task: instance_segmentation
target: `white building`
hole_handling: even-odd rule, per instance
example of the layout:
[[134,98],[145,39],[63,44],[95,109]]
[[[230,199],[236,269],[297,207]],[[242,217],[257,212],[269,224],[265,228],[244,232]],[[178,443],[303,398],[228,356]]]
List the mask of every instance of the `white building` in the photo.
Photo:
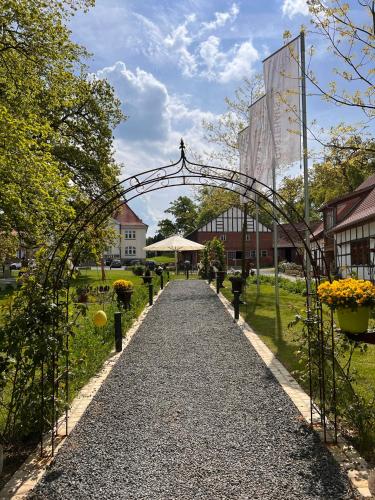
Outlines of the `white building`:
[[146,235],[148,227],[132,210],[125,202],[118,210],[112,219],[112,223],[117,235],[118,235],[114,244],[105,252],[104,257],[106,259],[120,259],[123,264],[129,263],[132,260],[138,260],[143,261],[146,257],[146,253],[143,249],[146,245]]

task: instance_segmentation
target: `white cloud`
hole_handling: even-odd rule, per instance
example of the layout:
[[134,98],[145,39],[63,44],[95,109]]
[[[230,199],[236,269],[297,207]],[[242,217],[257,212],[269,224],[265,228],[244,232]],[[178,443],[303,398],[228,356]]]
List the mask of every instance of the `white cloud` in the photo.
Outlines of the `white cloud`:
[[259,60],[259,54],[250,40],[235,46],[227,52],[221,52],[219,47],[220,45],[220,38],[211,35],[208,39],[200,44],[199,54],[201,59],[201,64],[206,66],[201,75],[211,80],[216,79],[222,83],[240,80],[245,76],[250,76],[253,72],[253,66],[255,62]]
[[220,74],[220,78],[221,82],[225,83],[234,80],[241,80],[245,76],[249,76],[253,71],[253,65],[259,58],[258,52],[253,45],[251,41],[243,42],[237,49],[235,49],[233,58],[227,63],[224,70]]
[[[189,105],[187,98],[170,94],[166,86],[151,73],[139,68],[133,71],[127,67],[124,62],[118,62],[112,66],[104,68],[95,74],[100,78],[107,78],[114,88],[123,105],[123,110],[130,118],[115,130],[115,155],[118,162],[125,165],[121,177],[125,178],[147,170],[169,164],[179,158],[179,143],[182,136],[185,140],[187,147],[191,147],[198,155],[207,150],[202,125],[202,119],[213,121],[217,118],[214,114]],[[154,232],[158,222],[163,215],[164,210],[168,205],[170,200],[182,194],[187,194],[186,188],[173,188],[148,195],[147,202],[144,196],[136,200],[134,206],[138,214],[150,227],[150,235]]]
[[202,23],[203,30],[215,30],[223,26],[229,22],[234,22],[239,12],[239,9],[235,2],[233,3],[229,11],[225,12],[215,12],[215,20],[210,22],[206,22]]
[[282,10],[283,14],[283,15],[287,15],[290,19],[299,14],[307,16],[309,13],[307,2],[307,0],[283,0]]
[[192,76],[196,74],[197,65],[193,54],[189,50],[189,46],[193,43],[193,38],[189,35],[188,24],[195,22],[196,18],[194,14],[187,16],[185,22],[177,27],[169,34],[164,39],[165,46],[169,49],[173,49],[178,55],[178,64],[182,70],[182,71],[185,76]]
[[169,97],[167,90],[164,84],[158,80],[150,73],[138,68],[134,72],[127,68],[124,62],[117,62],[114,66],[105,68],[97,72],[98,78],[107,78],[114,87],[118,96],[121,100],[124,112],[129,116],[129,121],[120,125],[118,132],[125,135],[130,140],[136,141],[138,137],[146,138],[149,140],[165,140],[169,133],[169,122],[167,112]]
[[225,55],[219,51],[220,39],[215,36],[210,36],[206,41],[202,42],[200,46],[199,53],[203,62],[207,68],[207,77],[215,77],[214,69],[216,66],[221,64],[225,59]]

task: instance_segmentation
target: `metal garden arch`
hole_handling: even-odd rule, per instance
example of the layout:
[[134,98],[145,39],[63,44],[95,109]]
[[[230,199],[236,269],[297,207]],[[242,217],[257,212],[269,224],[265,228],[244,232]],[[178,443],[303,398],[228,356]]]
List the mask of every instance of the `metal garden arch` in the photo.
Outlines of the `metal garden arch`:
[[[309,391],[312,423],[314,413],[319,415],[325,439],[327,439],[327,429],[331,425],[334,431],[334,440],[337,440],[337,423],[336,400],[334,323],[331,315],[328,329],[324,323],[322,306],[317,297],[315,291],[320,281],[320,271],[305,240],[307,236],[315,242],[324,260],[324,256],[313,234],[302,218],[298,216],[304,229],[300,229],[290,219],[289,213],[298,213],[277,192],[256,179],[234,170],[191,162],[187,159],[184,144],[181,139],[180,148],[180,158],[174,163],[142,172],[124,179],[102,193],[86,205],[69,225],[55,245],[51,248],[47,265],[43,275],[43,288],[45,295],[52,296],[58,307],[65,308],[67,316],[69,305],[69,287],[71,272],[67,270],[67,264],[78,238],[90,223],[95,229],[104,224],[115,210],[123,204],[147,193],[176,186],[213,186],[241,194],[250,203],[254,203],[254,193],[262,203],[262,209],[279,223],[279,216],[289,222],[305,252],[305,260],[311,262],[311,280],[315,285],[311,289],[305,263],[303,267],[304,276],[309,292],[306,298],[306,319],[305,324],[307,332],[309,368]],[[57,431],[58,413],[56,400],[64,398],[66,408],[69,400],[69,332],[66,332],[63,347],[55,352],[52,360],[42,360],[41,369],[41,434],[46,430],[46,413],[51,431],[53,449],[54,437]],[[53,394],[46,394],[45,373],[46,364],[52,374],[52,383],[48,386]],[[64,373],[57,374],[59,359],[65,356],[65,368]],[[62,374],[65,380],[63,395],[60,390]],[[287,235],[292,245],[297,248],[295,239]],[[67,430],[68,413],[66,409],[65,420]],[[61,300],[62,293],[66,296],[66,300]],[[55,323],[54,328],[58,331],[59,325]],[[47,412],[47,401],[51,402]],[[74,259],[80,258],[77,252]],[[332,424],[327,421],[329,416]]]

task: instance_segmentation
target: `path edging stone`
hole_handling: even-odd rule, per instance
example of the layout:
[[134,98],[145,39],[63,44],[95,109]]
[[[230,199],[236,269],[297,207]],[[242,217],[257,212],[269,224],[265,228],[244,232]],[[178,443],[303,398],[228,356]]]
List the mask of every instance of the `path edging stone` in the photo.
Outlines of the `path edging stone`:
[[[53,461],[59,450],[71,433],[83,415],[91,401],[115,366],[148,314],[153,306],[146,305],[142,312],[134,322],[122,342],[122,350],[119,354],[113,349],[107,359],[98,373],[92,377],[86,385],[82,388],[74,399],[69,410],[68,431],[68,435],[58,433],[56,440],[57,443],[55,447],[54,456],[52,456],[52,450],[50,442],[50,433],[46,433],[43,439],[45,453],[49,456],[43,457],[40,456],[39,445],[29,456],[26,460],[5,485],[0,492],[0,500],[18,500],[25,499],[30,492],[42,478],[47,468]],[[163,290],[159,290],[158,294],[154,296],[153,305],[158,299],[170,282],[168,281],[164,286]],[[61,428],[65,422],[65,418],[61,417],[57,428]]]

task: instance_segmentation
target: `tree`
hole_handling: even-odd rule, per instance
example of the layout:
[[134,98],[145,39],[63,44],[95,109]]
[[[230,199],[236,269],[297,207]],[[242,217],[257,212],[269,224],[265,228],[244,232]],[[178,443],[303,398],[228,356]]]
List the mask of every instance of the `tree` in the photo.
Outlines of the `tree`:
[[173,216],[175,221],[174,225],[178,233],[184,234],[188,234],[194,230],[196,226],[197,214],[197,208],[193,201],[187,196],[179,196],[176,201],[171,202],[169,208],[165,211]]
[[283,197],[290,207],[290,210],[288,210],[288,206],[284,207],[286,209],[289,221],[285,220],[284,222],[299,222],[304,215],[304,189],[303,176],[299,175],[293,178],[285,176],[282,180],[278,190],[278,193]]
[[78,8],[85,9],[94,4],[92,0],[69,0],[62,2],[55,0],[0,0],[0,200],[0,223],[3,231],[9,234],[15,229],[25,245],[34,246],[48,242],[53,242],[74,216],[75,212],[94,196],[111,186],[116,180],[119,170],[113,159],[112,128],[123,118],[113,91],[107,82],[95,80],[88,76],[83,62],[87,55],[86,50],[72,41],[66,23]]
[[205,139],[209,142],[219,146],[219,149],[206,156],[207,160],[216,160],[222,163],[228,168],[238,168],[239,161],[239,157],[237,140],[239,132],[248,125],[248,106],[264,93],[264,87],[262,75],[255,75],[252,79],[244,78],[243,83],[236,91],[233,99],[225,97],[226,110],[217,121],[212,122],[204,120],[202,124],[206,132]]
[[167,238],[177,233],[177,229],[175,224],[169,219],[165,218],[165,219],[160,220],[158,224],[158,233],[162,236],[162,240],[163,239]]
[[335,148],[326,148],[324,161],[313,165],[311,172],[311,201],[315,209],[319,209],[322,204],[330,200],[356,189],[366,178],[375,173],[375,156],[370,150],[375,147],[375,141],[364,142],[359,136],[342,137],[338,134],[334,134],[330,141],[338,146]]
[[339,66],[333,69],[337,79],[330,82],[325,88],[312,73],[308,75],[312,83],[325,99],[341,106],[353,107],[361,109],[367,118],[375,118],[374,82],[375,44],[375,0],[357,0],[356,8],[341,0],[308,0],[309,9],[314,27],[328,43],[329,49],[333,55],[337,58]]
[[4,265],[8,259],[15,256],[17,250],[18,240],[15,233],[6,235],[2,233],[0,236],[0,266],[4,266]]
[[227,210],[231,207],[240,205],[239,194],[219,188],[214,187],[204,186],[197,191],[196,200],[198,205],[197,212],[196,227],[198,228],[206,224],[211,220],[215,218]]

